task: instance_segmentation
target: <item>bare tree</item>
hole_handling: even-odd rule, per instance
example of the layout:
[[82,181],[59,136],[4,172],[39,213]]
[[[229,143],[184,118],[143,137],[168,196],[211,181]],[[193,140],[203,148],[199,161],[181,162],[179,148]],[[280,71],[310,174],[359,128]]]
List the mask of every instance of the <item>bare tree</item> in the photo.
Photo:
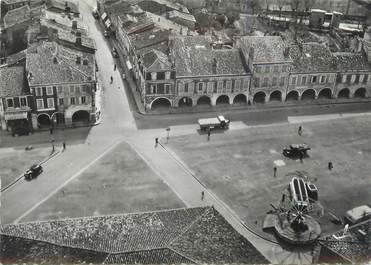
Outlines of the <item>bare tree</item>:
[[302,0],[291,0],[290,2],[290,6],[292,10],[293,17],[295,21],[294,24],[294,39],[296,42],[297,38],[298,29],[299,25],[298,24],[299,14],[301,7]]

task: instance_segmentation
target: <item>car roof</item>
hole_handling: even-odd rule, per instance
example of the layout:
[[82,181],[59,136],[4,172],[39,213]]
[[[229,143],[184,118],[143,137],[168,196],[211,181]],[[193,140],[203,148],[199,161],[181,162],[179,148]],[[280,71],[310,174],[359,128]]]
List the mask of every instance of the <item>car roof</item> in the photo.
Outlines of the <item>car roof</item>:
[[356,220],[360,219],[364,216],[365,212],[367,216],[368,215],[371,214],[371,209],[370,207],[366,205],[361,205],[363,206],[359,206],[347,211],[346,214],[349,217],[356,221]]

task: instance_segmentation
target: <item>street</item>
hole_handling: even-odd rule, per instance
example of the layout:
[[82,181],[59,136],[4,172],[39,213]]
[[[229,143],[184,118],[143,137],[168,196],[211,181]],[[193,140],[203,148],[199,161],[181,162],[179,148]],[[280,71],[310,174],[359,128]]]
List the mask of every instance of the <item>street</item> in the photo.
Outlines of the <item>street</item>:
[[[102,118],[100,124],[89,128],[79,128],[55,132],[54,138],[59,149],[62,141],[67,141],[67,148],[44,165],[44,172],[36,179],[31,182],[22,180],[2,194],[1,224],[21,222],[34,210],[53,196],[101,158],[123,142],[127,143],[143,160],[171,189],[188,207],[204,205],[213,205],[234,228],[245,237],[266,257],[273,263],[295,263],[306,264],[311,262],[311,256],[308,251],[296,252],[284,249],[277,244],[263,239],[246,229],[238,215],[233,212],[232,208],[199,181],[188,167],[173,158],[171,153],[164,148],[154,148],[154,139],[158,137],[163,139],[166,135],[165,128],[171,126],[170,138],[176,135],[191,134],[196,134],[198,118],[215,116],[218,112],[143,116],[131,109],[131,101],[125,93],[125,85],[121,78],[119,70],[114,71],[115,60],[112,56],[107,40],[102,34],[99,23],[91,14],[92,9],[95,5],[93,1],[79,1],[80,11],[89,31],[90,36],[94,39],[97,47],[96,58],[99,70],[98,75],[100,85],[103,90],[103,96],[101,112]],[[247,126],[261,124],[287,123],[290,116],[353,112],[365,112],[371,110],[371,104],[368,102],[333,105],[313,105],[294,108],[266,109],[260,108],[253,111],[248,109],[222,112],[232,120],[231,131],[243,128]],[[49,144],[51,136],[46,132],[38,132],[31,136],[16,138],[4,134],[0,142],[1,147]],[[205,191],[205,199],[200,197],[201,191]],[[114,79],[111,85],[111,75]]]

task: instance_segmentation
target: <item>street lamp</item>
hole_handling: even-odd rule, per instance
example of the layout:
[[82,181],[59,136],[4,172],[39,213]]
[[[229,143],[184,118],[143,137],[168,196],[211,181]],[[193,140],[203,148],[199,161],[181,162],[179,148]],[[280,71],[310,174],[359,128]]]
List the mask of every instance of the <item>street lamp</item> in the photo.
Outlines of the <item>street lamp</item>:
[[167,144],[169,140],[170,128],[169,126],[167,129],[166,127],[167,135],[167,142],[166,142]]

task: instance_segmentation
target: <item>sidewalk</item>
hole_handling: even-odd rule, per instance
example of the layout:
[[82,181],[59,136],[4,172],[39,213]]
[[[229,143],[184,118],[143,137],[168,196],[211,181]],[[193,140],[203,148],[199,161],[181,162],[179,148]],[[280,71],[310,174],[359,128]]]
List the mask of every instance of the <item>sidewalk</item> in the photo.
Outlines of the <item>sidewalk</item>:
[[[166,144],[161,142],[156,148],[154,138],[167,135],[163,130],[151,130],[151,132],[144,132],[139,136],[131,137],[128,141],[137,152],[143,159],[183,201],[189,207],[193,207],[211,205],[215,207],[222,215],[237,231],[251,242],[270,262],[275,264],[284,262],[288,256],[292,256],[289,262],[304,264],[310,264],[312,259],[311,254],[307,252],[299,253],[294,253],[290,251],[284,250],[281,246],[276,243],[268,241],[256,235],[247,229],[235,213],[214,194],[209,190],[197,179],[196,174],[177,158],[176,155],[166,148]],[[201,194],[204,190],[204,196],[203,201]]]

